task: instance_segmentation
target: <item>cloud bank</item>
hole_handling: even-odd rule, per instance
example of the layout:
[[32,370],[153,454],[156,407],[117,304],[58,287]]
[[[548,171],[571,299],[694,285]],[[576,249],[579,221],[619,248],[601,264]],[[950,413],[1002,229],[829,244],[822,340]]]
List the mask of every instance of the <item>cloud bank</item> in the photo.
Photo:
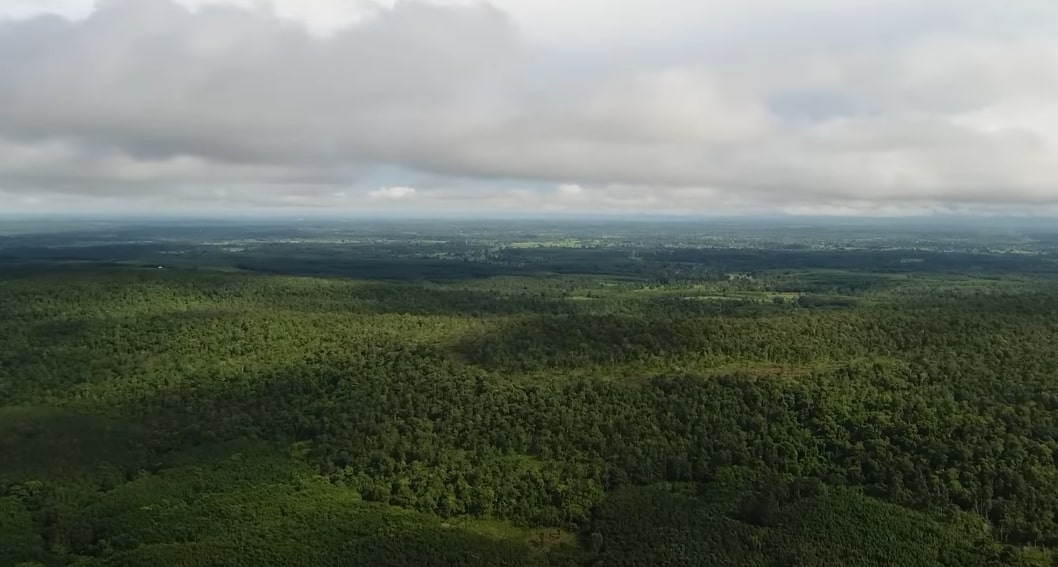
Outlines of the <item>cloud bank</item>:
[[691,1],[501,1],[486,3],[247,2],[147,0],[108,0],[97,5],[69,0],[47,14],[12,1],[0,28],[0,208],[58,210],[65,206],[212,209],[259,207],[317,207],[349,211],[399,208],[414,211],[475,210],[839,214],[918,214],[924,212],[1054,212],[1058,207],[1058,6],[1049,0],[944,0]]

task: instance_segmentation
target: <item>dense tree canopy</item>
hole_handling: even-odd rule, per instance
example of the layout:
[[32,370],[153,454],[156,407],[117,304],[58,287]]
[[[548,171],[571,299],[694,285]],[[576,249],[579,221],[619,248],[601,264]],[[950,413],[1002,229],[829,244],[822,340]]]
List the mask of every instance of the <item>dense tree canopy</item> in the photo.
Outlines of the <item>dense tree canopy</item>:
[[[269,248],[239,265],[252,271],[227,271],[219,254],[163,270],[124,264],[57,264],[56,253],[31,263],[24,247],[0,277],[0,565],[810,565],[1048,565],[1058,536],[1058,291],[1041,258],[938,256],[934,270],[908,270],[907,251],[871,254],[650,248],[636,252],[614,245],[591,248],[472,246],[466,240],[441,258],[427,245],[425,274],[445,273],[437,279],[375,279],[414,269],[417,256],[385,262],[358,278],[319,277],[318,266],[362,266],[367,254],[328,262]],[[461,262],[474,268],[453,278]],[[565,266],[597,266],[576,274]]]

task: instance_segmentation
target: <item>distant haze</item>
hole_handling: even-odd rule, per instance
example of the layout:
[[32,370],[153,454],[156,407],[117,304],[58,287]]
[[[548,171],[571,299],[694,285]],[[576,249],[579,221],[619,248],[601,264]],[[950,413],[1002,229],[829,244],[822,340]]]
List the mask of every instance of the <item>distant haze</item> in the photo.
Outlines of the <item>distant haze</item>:
[[612,213],[621,214],[910,216],[915,215],[1058,215],[1058,1],[1049,0],[499,0],[494,2],[326,0],[0,0],[0,213],[143,212],[294,212],[379,215]]

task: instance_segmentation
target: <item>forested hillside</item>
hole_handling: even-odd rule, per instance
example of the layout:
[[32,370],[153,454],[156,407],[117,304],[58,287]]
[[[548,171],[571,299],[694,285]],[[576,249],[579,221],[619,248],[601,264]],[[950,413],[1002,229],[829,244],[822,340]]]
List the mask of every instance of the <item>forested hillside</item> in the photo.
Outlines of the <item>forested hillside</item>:
[[78,238],[9,234],[0,243],[0,566],[573,565],[947,566],[1058,565],[1058,315],[1058,257],[1046,240],[988,238],[905,242],[831,231],[823,245],[796,231],[763,232],[767,240],[751,241],[741,232],[708,239],[693,231],[658,234],[632,224],[627,235],[484,227],[365,228],[352,235],[234,236],[172,226],[156,240],[113,229]]

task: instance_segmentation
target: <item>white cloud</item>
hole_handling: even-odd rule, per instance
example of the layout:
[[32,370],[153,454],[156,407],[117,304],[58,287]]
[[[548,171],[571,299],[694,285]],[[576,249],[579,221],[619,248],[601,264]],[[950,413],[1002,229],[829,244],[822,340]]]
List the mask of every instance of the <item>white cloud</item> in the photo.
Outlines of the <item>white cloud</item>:
[[368,193],[370,199],[377,201],[408,201],[416,198],[417,192],[415,188],[400,186],[379,188]]
[[556,188],[556,192],[559,198],[573,200],[577,200],[583,197],[586,193],[584,188],[576,184],[561,184]]
[[906,211],[1047,209],[1058,198],[1058,5],[1051,0],[832,0],[731,2],[678,0],[498,0],[492,5],[454,0],[434,3],[342,0],[109,0],[91,14],[91,1],[0,1],[0,14],[62,13],[77,18],[0,21],[0,192],[47,206],[73,196],[92,198],[128,197],[134,203],[182,202],[200,206],[361,206],[402,200],[430,211],[475,206],[505,209],[736,212],[866,211],[867,215]]

